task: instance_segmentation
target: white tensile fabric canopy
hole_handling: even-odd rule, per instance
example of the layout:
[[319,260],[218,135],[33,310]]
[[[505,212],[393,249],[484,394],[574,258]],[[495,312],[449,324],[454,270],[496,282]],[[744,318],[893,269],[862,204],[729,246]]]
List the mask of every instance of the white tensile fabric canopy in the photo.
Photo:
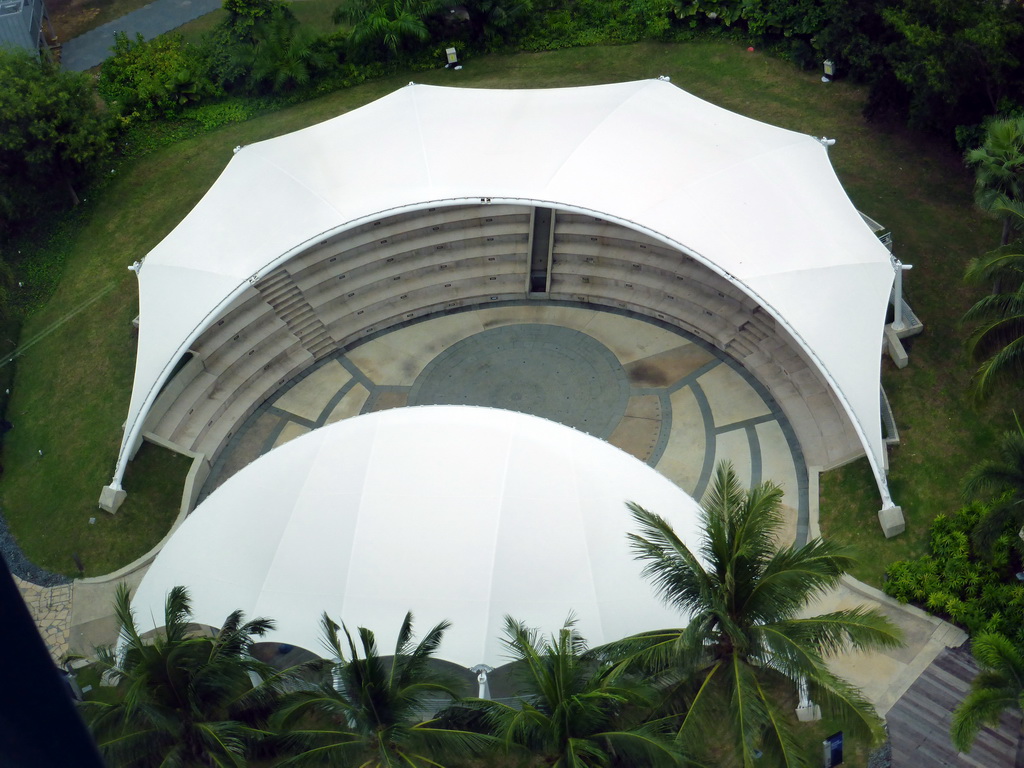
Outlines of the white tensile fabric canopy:
[[894,275],[888,252],[866,226],[838,182],[823,144],[815,138],[761,123],[706,103],[662,79],[587,87],[540,90],[486,90],[410,85],[359,109],[298,132],[242,148],[194,210],[146,258],[140,269],[140,335],[133,393],[113,486],[119,489],[125,466],[158,390],[193,340],[252,282],[323,237],[387,214],[449,204],[519,202],[591,213],[641,231],[682,250],[740,286],[792,333],[832,386],[862,439],[885,503],[889,505],[880,417],[879,378],[883,323]]
[[548,632],[558,628],[575,611],[578,631],[594,646],[645,630],[684,626],[687,619],[660,602],[631,552],[626,534],[635,528],[624,502],[632,500],[668,519],[681,539],[696,553],[701,541],[698,506],[692,498],[646,464],[603,441],[554,422],[516,412],[465,406],[427,406],[392,410],[351,418],[306,434],[266,454],[228,480],[197,507],[161,550],[132,601],[142,632],[161,626],[166,593],[177,584],[190,587],[196,621],[218,628],[232,610],[275,619],[278,627],[267,639],[324,653],[318,620],[324,611],[353,628],[363,625],[375,631],[382,654],[392,649],[403,615],[412,610],[420,633],[443,619],[452,621],[437,657],[466,666],[483,663],[496,667],[507,662],[501,640],[505,614]]

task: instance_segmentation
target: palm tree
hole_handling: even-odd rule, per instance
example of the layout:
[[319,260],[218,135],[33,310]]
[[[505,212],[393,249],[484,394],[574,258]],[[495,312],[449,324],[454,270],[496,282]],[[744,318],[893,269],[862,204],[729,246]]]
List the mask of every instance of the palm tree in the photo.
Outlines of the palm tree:
[[[321,674],[321,682],[311,689],[289,694],[272,722],[282,731],[284,746],[295,754],[277,765],[354,766],[369,768],[400,765],[412,768],[419,766],[440,766],[446,755],[462,757],[484,748],[489,742],[483,735],[440,727],[436,720],[422,719],[439,701],[450,702],[458,697],[450,680],[430,667],[432,659],[449,624],[445,621],[435,626],[417,643],[413,643],[412,614],[406,613],[391,659],[380,656],[372,630],[358,628],[359,649],[344,624],[340,626],[325,613],[322,619],[325,642],[334,660],[309,665]],[[344,648],[338,629],[344,631]]]
[[975,199],[983,210],[994,213],[1002,219],[1003,227],[1000,245],[1004,246],[1010,242],[1014,221],[998,204],[1003,197],[1015,203],[1024,201],[1024,117],[993,120],[987,125],[985,139],[981,146],[966,153],[965,160],[967,165],[974,167],[976,176]]
[[257,24],[257,40],[251,45],[239,44],[234,53],[234,63],[247,72],[247,80],[250,90],[257,92],[265,89],[275,93],[280,93],[309,84],[315,74],[324,70],[330,65],[329,57],[318,47],[312,35],[301,27],[295,18],[284,15],[276,15]]
[[963,491],[966,498],[990,497],[991,501],[973,531],[974,543],[978,550],[988,551],[1011,523],[1018,529],[1024,524],[1024,428],[1015,413],[1015,429],[1004,433],[997,444],[997,458],[983,461],[972,467],[964,480]]
[[505,644],[510,651],[522,684],[522,699],[514,705],[493,701],[479,701],[493,730],[508,748],[521,747],[542,764],[558,768],[578,768],[615,765],[643,766],[680,764],[680,752],[666,732],[665,722],[659,720],[643,721],[653,710],[652,689],[626,677],[622,666],[603,661],[588,653],[585,641],[574,629],[571,617],[561,629],[549,639],[542,641],[537,632],[506,616]]
[[389,56],[394,56],[414,43],[426,41],[430,35],[424,19],[435,9],[432,0],[352,0],[338,7],[334,14],[335,23],[344,21],[352,25],[350,40],[353,46],[367,48],[382,48]]
[[954,712],[950,738],[957,749],[964,752],[969,751],[981,728],[986,725],[995,725],[1003,712],[1009,709],[1024,710],[1024,654],[1005,637],[995,633],[983,633],[972,641],[972,652],[982,668],[971,684],[971,690]]
[[880,612],[865,608],[846,609],[816,616],[803,615],[811,600],[832,590],[854,561],[842,547],[816,539],[802,546],[777,547],[782,493],[778,486],[766,482],[744,492],[729,462],[717,465],[714,482],[704,499],[702,517],[705,536],[700,552],[691,552],[665,519],[632,503],[628,506],[641,533],[628,535],[633,549],[660,596],[690,622],[685,628],[648,632],[623,641],[617,649],[641,667],[662,675],[687,707],[678,724],[677,737],[685,746],[701,743],[709,733],[725,733],[740,765],[751,766],[761,750],[769,760],[785,766],[804,765],[792,732],[791,717],[779,707],[773,690],[781,681],[791,690],[805,682],[813,700],[830,716],[843,721],[847,730],[857,734],[875,734],[880,723],[872,708],[857,689],[828,670],[824,659],[846,649],[890,648],[900,645],[899,632]]
[[282,676],[250,655],[253,641],[274,627],[271,620],[261,618],[246,622],[240,610],[232,613],[214,637],[196,635],[191,620],[191,602],[185,587],[174,587],[166,598],[164,628],[150,642],[142,638],[136,625],[128,588],[122,584],[117,590],[114,607],[120,627],[118,648],[101,649],[99,655],[106,677],[117,685],[117,703],[83,702],[83,714],[108,765],[141,768],[151,766],[243,766],[246,757],[267,733],[260,726],[279,695]]
[[[973,382],[975,393],[982,398],[991,391],[994,381],[1009,374],[1021,374],[1024,370],[1024,241],[1004,245],[969,263],[965,275],[965,281],[972,284],[997,286],[995,290],[975,303],[965,314],[961,322],[976,325],[968,338],[967,349],[973,358],[982,360]],[[1024,227],[1024,202],[1001,197],[993,208],[1007,212],[1007,221],[1017,221]]]

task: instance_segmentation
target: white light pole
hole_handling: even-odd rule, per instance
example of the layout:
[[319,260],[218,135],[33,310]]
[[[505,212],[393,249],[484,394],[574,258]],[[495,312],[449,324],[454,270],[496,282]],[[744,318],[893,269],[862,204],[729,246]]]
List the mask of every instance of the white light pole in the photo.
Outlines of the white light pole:
[[485,664],[480,664],[471,668],[471,671],[477,673],[478,688],[478,699],[491,699],[489,687],[488,674],[495,669]]
[[893,330],[898,332],[905,329],[902,307],[902,275],[904,271],[908,271],[913,268],[912,265],[906,265],[893,256],[892,261],[895,272],[894,305],[894,320],[892,324]]

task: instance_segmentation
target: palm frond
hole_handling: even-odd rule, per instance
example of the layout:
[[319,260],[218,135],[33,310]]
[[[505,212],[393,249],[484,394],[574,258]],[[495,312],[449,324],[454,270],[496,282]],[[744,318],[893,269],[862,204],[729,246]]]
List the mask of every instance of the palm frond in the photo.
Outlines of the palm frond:
[[1022,707],[1019,695],[1014,696],[1012,691],[1002,688],[979,688],[970,691],[954,711],[950,734],[952,742],[957,749],[963,752],[969,752],[982,727],[995,726],[1005,710]]
[[[972,380],[972,390],[978,398],[983,397],[991,391],[998,380],[1008,376],[1024,374],[1024,318],[1016,319],[990,324],[984,328],[986,342],[991,339],[994,346],[999,347],[997,351],[981,363]],[[1007,335],[1003,333],[1007,324],[1013,322],[1009,333],[1014,337],[1002,344],[1000,338]],[[970,350],[974,352],[974,346]],[[979,336],[979,346],[981,341]]]
[[834,542],[815,539],[799,547],[791,546],[780,549],[769,557],[751,590],[746,595],[740,610],[764,621],[772,621],[794,615],[810,600],[834,588],[843,576],[856,562],[844,547]]
[[133,610],[130,603],[131,592],[126,583],[122,582],[117,586],[114,601],[114,612],[118,623],[120,644],[135,649],[141,648],[144,644],[138,631]]
[[755,737],[763,731],[768,719],[761,688],[754,670],[737,654],[733,654],[726,662],[723,667],[731,701],[732,727],[735,743],[743,768],[753,768],[756,751]]
[[1008,493],[988,504],[979,505],[983,512],[971,531],[971,538],[976,551],[983,553],[989,552],[995,545],[998,539],[1012,527],[1015,531],[1024,526],[1024,498]]
[[428,754],[442,755],[446,758],[465,758],[479,755],[502,746],[501,740],[491,735],[462,730],[436,727],[431,721],[413,726],[411,730],[415,735],[419,751]]
[[[398,685],[405,686],[415,679],[422,679],[426,673],[427,665],[439,648],[445,633],[451,627],[451,621],[443,620],[430,629],[419,642],[413,646],[411,640],[402,644],[403,650],[401,669],[401,674],[395,679]],[[411,613],[406,615],[411,622],[412,617]],[[399,657],[396,648],[396,659]]]
[[870,739],[877,742],[882,732],[882,723],[873,706],[859,689],[822,666],[814,676],[807,676],[808,690],[811,698],[821,709],[824,716],[834,719],[842,723],[845,731],[854,737]]
[[182,586],[175,586],[170,591],[165,601],[165,610],[163,634],[167,642],[173,644],[185,640],[188,636],[192,615],[192,609],[191,598],[186,587]]
[[890,619],[876,609],[860,606],[805,618],[790,619],[765,626],[764,630],[784,636],[797,645],[814,648],[823,658],[851,650],[859,651],[897,648],[902,646],[902,632]]
[[676,731],[676,741],[692,750],[696,749],[697,745],[701,744],[705,734],[719,725],[708,718],[712,711],[710,703],[714,696],[716,687],[723,676],[724,661],[719,661],[712,665],[705,673],[695,694],[690,700]]
[[1018,285],[1024,277],[1024,253],[1022,253],[1020,244],[1012,243],[997,248],[969,261],[964,274],[964,281],[973,285],[988,287],[1000,280],[1011,280],[1014,286]]
[[764,706],[765,723],[760,744],[763,753],[771,764],[784,768],[804,768],[807,764],[795,734],[791,718],[774,703],[771,693],[758,681],[758,695]]
[[[1018,199],[1012,199],[1004,195],[998,195],[993,201],[991,208],[994,213],[1007,215],[1013,219],[1017,220],[1016,227],[1024,226],[1024,200]],[[1018,171],[1020,174],[1020,162],[1018,162]],[[1024,158],[1024,153],[1020,156]]]
[[685,615],[692,611],[694,607],[708,601],[715,592],[715,585],[698,559],[675,533],[670,524],[661,516],[646,510],[630,501],[627,506],[640,532],[627,534],[634,557],[646,563],[641,574],[651,580],[658,595]]
[[343,660],[347,657],[342,647],[338,632],[341,627],[325,611],[321,617],[321,641],[332,659]]
[[212,760],[219,766],[230,766],[234,768],[242,768],[245,764],[244,756],[246,743],[235,723],[224,723],[208,722],[197,724],[197,731],[201,736],[207,759]]
[[1002,494],[1009,491],[1018,495],[1024,495],[1024,434],[1012,433],[1005,433],[999,443],[998,448],[1000,455],[998,459],[988,459],[973,466],[968,472],[963,483],[963,495],[968,499]]
[[976,637],[972,643],[972,653],[980,664],[986,669],[995,671],[1006,678],[1008,682],[1019,687],[1024,693],[1024,656],[1021,652],[1008,638],[996,633],[983,633]]

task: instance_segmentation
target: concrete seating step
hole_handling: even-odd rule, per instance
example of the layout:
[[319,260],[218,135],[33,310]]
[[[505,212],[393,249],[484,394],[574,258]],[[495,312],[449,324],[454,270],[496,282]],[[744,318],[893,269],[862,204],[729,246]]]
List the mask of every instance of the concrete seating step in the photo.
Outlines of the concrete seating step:
[[214,385],[217,376],[201,370],[191,378],[159,417],[151,431],[166,439],[170,440],[184,422],[190,418],[196,406],[197,399],[206,391]]
[[525,233],[522,237],[511,239],[495,238],[491,240],[485,239],[470,247],[460,243],[457,248],[450,248],[402,251],[393,251],[388,254],[372,255],[336,261],[327,268],[311,273],[306,271],[299,276],[298,284],[307,296],[325,289],[334,290],[330,285],[333,280],[344,281],[347,285],[369,281],[374,276],[398,276],[420,268],[438,267],[442,264],[452,265],[465,261],[472,261],[490,256],[503,259],[506,254],[518,254],[520,258],[525,259],[527,240]]
[[413,310],[417,309],[416,302],[424,290],[437,291],[437,297],[428,297],[425,301],[432,304],[443,300],[451,294],[450,289],[457,284],[464,288],[473,281],[480,284],[479,294],[491,290],[490,283],[518,282],[525,293],[526,269],[525,254],[521,259],[512,254],[505,259],[491,261],[487,258],[464,264],[457,265],[450,269],[442,269],[438,266],[424,267],[403,275],[385,277],[360,285],[348,284],[349,289],[345,294],[331,296],[315,307],[318,315],[329,328],[344,314],[357,315],[362,311],[383,301],[390,301]]
[[488,303],[526,297],[525,282],[520,274],[501,275],[495,280],[483,281],[476,279],[461,281],[456,280],[442,286],[427,285],[404,295],[404,299],[385,298],[381,297],[376,301],[362,304],[359,310],[340,309],[332,319],[325,323],[330,334],[341,346],[387,327],[389,323],[407,321],[436,311],[475,304]]
[[219,376],[225,374],[241,359],[255,355],[262,358],[267,347],[276,348],[281,344],[286,342],[290,332],[286,325],[275,318],[275,322],[263,324],[248,330],[244,335],[239,334],[231,341],[222,345],[204,358],[204,364],[207,371]]
[[480,216],[477,208],[475,215],[463,214],[460,219],[446,223],[424,219],[423,226],[406,230],[392,228],[387,231],[374,231],[352,232],[339,243],[328,242],[301,255],[288,265],[298,285],[304,286],[313,273],[321,269],[331,269],[338,265],[359,265],[419,250],[434,250],[472,241],[486,242],[487,238],[528,240],[529,209],[521,209],[526,212],[502,216]]
[[263,324],[276,324],[272,310],[262,299],[256,291],[253,291],[237,304],[193,343],[192,349],[205,357],[224,344],[229,343],[237,336],[249,335]]
[[213,462],[236,430],[263,401],[285,383],[314,361],[313,357],[299,345],[295,344],[266,363],[261,369],[253,372],[249,379],[234,392],[232,397],[224,400],[196,437],[193,450],[201,449]]

